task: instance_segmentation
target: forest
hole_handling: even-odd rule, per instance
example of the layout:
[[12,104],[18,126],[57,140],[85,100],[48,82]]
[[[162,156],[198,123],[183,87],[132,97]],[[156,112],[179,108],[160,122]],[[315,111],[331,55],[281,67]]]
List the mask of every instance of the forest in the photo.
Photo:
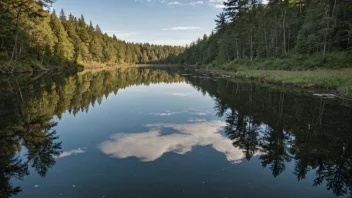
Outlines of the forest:
[[191,44],[179,57],[179,62],[191,65],[204,65],[230,71],[234,71],[245,69],[305,70],[321,68],[332,69],[351,67],[352,59],[352,1],[348,0],[269,0],[266,4],[259,0],[229,0],[224,2],[224,8],[222,13],[218,15],[215,20],[216,24],[215,30],[210,35],[206,35]]
[[129,43],[103,32],[99,26],[86,21],[83,15],[79,17],[67,14],[62,10],[58,13],[50,8],[54,0],[14,0],[0,2],[0,73],[11,73],[15,71],[24,71],[66,69],[77,68],[78,65],[89,66],[103,66],[157,63],[174,63],[203,66],[231,71],[237,71],[243,69],[306,70],[324,68],[328,69],[351,68],[352,58],[352,2],[348,0],[270,0],[265,3],[259,0],[229,0],[224,2],[224,10],[215,18],[216,26],[211,34],[206,35],[185,47],[179,46],[157,45],[145,43]]
[[107,66],[116,65],[124,65],[154,63],[160,63],[175,62],[176,56],[184,51],[184,47],[178,46],[160,45],[156,45],[145,43],[130,43],[120,40],[114,35],[110,36],[102,31],[100,27],[87,22],[83,15],[77,17],[66,13],[62,9],[58,14],[55,10],[49,11],[54,0],[41,0],[37,1],[29,0],[13,0],[9,1],[0,1],[0,73],[9,73],[25,71],[75,69],[79,66],[83,66],[90,65],[94,66],[101,65]]

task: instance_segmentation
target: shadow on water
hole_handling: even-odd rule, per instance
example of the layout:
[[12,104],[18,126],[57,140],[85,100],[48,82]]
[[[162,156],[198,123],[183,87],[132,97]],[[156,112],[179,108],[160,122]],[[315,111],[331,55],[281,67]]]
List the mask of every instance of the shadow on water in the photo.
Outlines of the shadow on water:
[[222,79],[195,78],[190,75],[180,75],[176,69],[121,68],[99,71],[86,71],[72,75],[66,74],[47,74],[35,76],[25,76],[0,79],[0,171],[0,197],[8,197],[21,191],[19,187],[11,186],[10,179],[15,178],[23,179],[30,172],[29,168],[35,170],[40,176],[44,177],[50,168],[55,165],[55,158],[61,154],[61,143],[53,128],[57,123],[53,121],[55,116],[60,119],[62,114],[67,111],[73,114],[83,111],[88,112],[90,105],[100,104],[103,98],[111,93],[118,94],[119,90],[135,85],[159,83],[187,82],[203,93],[207,93],[214,99],[217,115],[226,121],[227,125],[224,129],[227,137],[233,141],[233,146],[242,150],[247,160],[251,160],[253,156],[258,155],[262,166],[270,169],[273,176],[277,177],[285,171],[286,166],[290,163],[295,164],[293,173],[299,181],[305,179],[308,172],[315,172],[314,186],[323,185],[337,196],[349,195],[352,189],[352,107],[340,104],[335,100],[326,100],[273,89],[252,84],[232,82]]

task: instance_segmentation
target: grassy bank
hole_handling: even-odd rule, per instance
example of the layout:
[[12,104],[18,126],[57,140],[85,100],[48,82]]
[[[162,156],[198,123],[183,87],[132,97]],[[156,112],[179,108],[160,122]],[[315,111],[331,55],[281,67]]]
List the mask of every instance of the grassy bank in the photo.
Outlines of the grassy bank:
[[244,78],[258,81],[264,83],[279,85],[292,86],[302,88],[322,88],[326,89],[326,92],[333,92],[344,98],[352,98],[352,52],[337,52],[333,53],[327,53],[325,58],[323,59],[321,54],[303,55],[292,54],[285,58],[258,58],[252,61],[248,59],[238,59],[224,63],[215,63],[205,66],[196,66],[199,68],[225,73],[237,78]]
[[329,69],[337,69],[352,68],[352,52],[336,52],[334,53],[327,53],[325,58],[323,59],[321,54],[303,55],[291,55],[285,58],[258,58],[252,61],[248,59],[237,59],[229,62],[223,63],[214,63],[213,67],[219,68],[223,70],[229,71],[252,70],[306,70]]
[[326,89],[326,93],[335,93],[342,97],[347,98],[352,98],[352,69],[345,69],[341,70],[324,70],[302,71],[290,71],[268,70],[250,70],[236,71],[214,70],[212,71],[224,73],[236,78],[244,78],[253,80],[258,81],[264,83],[287,86],[291,86],[303,88],[322,88]]

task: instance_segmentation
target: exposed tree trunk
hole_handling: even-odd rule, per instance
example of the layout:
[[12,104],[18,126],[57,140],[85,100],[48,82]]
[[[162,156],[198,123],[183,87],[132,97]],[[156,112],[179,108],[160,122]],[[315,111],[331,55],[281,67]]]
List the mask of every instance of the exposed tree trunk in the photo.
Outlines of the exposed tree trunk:
[[251,29],[250,38],[250,60],[253,61],[253,55],[254,57],[253,50],[253,34]]
[[239,59],[239,54],[238,43],[238,39],[235,40],[236,46],[236,51],[237,59]]
[[10,61],[10,66],[12,63],[12,62],[14,59],[17,60],[16,54],[17,52],[17,48],[18,38],[19,28],[20,18],[22,13],[22,9],[23,5],[20,5],[19,10],[16,16],[15,31],[15,35],[14,40],[15,38],[14,45]]
[[334,3],[332,14],[332,16],[335,16],[335,11],[337,0],[335,0]]
[[45,55],[45,50],[44,53],[42,55],[41,62],[41,66],[43,66],[43,63]]
[[[324,41],[323,54],[323,59],[325,59],[326,51],[327,47],[328,33],[325,33],[324,37]],[[329,17],[330,7],[329,5],[325,10],[325,16],[328,17]],[[328,30],[329,28],[329,22],[327,22],[326,27]]]
[[324,41],[323,54],[323,58],[325,58],[326,51],[327,43],[327,35],[324,36]]
[[278,38],[277,23],[277,16],[275,13],[275,24],[274,22],[275,28],[275,48],[274,46],[275,50],[275,57],[279,56],[278,55],[278,50],[277,52],[278,44]]
[[290,45],[291,31],[290,26],[288,26],[288,32],[287,45],[287,50],[290,51]]
[[265,42],[266,56],[268,57],[269,56],[269,52],[267,39],[266,26],[264,26],[264,36]]
[[229,62],[230,61],[229,54],[228,46],[226,46],[226,47],[227,61]]
[[286,20],[285,22],[286,18],[286,9],[284,9],[282,10],[282,14],[283,20],[282,18],[283,23],[282,21],[283,35],[283,55],[285,56],[287,55],[286,46]]

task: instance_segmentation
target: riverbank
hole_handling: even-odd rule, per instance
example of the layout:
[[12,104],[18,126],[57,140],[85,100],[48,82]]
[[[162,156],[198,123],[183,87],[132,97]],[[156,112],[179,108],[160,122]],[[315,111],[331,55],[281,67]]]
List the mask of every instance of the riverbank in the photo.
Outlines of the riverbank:
[[208,69],[207,72],[215,73],[219,73],[225,75],[235,78],[248,79],[256,81],[262,83],[278,85],[283,86],[305,88],[318,88],[325,89],[325,94],[335,94],[343,98],[352,98],[352,69],[332,70],[324,70],[302,71],[291,71],[269,70],[244,70],[235,72],[233,71],[227,71],[216,69]]
[[76,72],[84,70],[84,66],[77,64],[72,64],[60,66],[52,66],[54,65],[48,66],[31,66],[20,64],[14,65],[16,66],[11,66],[4,64],[5,65],[0,65],[0,75],[10,75],[8,76],[14,75],[29,74],[33,73],[52,72]]
[[84,69],[90,69],[88,70],[95,69],[113,68],[124,67],[160,67],[179,66],[183,66],[180,64],[120,64],[116,65],[116,64],[111,65],[107,64],[96,64],[94,65],[83,65]]
[[117,68],[122,67],[175,67],[182,66],[179,64],[71,64],[70,67],[66,66],[49,66],[43,67],[45,66],[37,67],[30,67],[19,64],[20,65],[14,66],[6,66],[4,65],[0,67],[0,74],[2,75],[23,74],[27,73],[46,72],[57,72],[71,70],[79,71],[86,70],[100,70]]

